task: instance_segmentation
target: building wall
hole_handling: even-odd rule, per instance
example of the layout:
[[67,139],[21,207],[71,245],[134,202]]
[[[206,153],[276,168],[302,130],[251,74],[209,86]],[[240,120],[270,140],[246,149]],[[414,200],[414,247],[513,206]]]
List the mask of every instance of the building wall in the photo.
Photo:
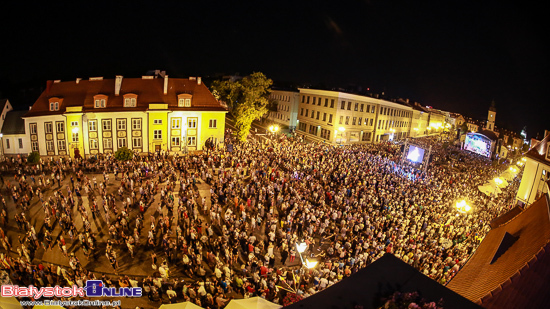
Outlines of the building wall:
[[413,115],[411,121],[411,125],[410,136],[413,137],[420,137],[424,136],[428,134],[428,130],[427,130],[429,122],[429,113],[421,111],[415,109],[412,112]]
[[28,155],[30,152],[30,144],[28,139],[27,139],[25,134],[21,134],[7,135],[7,134],[2,137],[1,142],[2,140],[3,154],[6,155]]
[[406,138],[409,134],[413,108],[399,104],[369,97],[333,91],[309,89],[300,89],[300,99],[298,117],[298,133],[304,135],[307,139],[340,144],[359,143],[371,143],[385,140]]
[[268,120],[273,123],[277,123],[289,127],[289,130],[296,130],[299,99],[300,97],[299,92],[293,91],[272,90],[270,97],[277,105],[277,111],[270,111],[268,115]]
[[523,174],[516,198],[521,201],[528,205],[534,202],[539,195],[538,194],[542,193],[546,188],[544,185],[549,178],[550,166],[537,161],[527,157]]

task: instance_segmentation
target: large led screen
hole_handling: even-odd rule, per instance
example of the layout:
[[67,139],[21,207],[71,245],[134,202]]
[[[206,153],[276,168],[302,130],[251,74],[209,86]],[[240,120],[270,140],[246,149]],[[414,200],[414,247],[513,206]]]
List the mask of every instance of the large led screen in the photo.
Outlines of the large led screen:
[[468,133],[466,136],[464,144],[464,149],[484,156],[489,157],[491,156],[491,140],[486,137],[480,134],[476,134]]
[[423,161],[424,155],[424,149],[411,145],[408,152],[407,157],[408,160],[415,163],[420,163]]

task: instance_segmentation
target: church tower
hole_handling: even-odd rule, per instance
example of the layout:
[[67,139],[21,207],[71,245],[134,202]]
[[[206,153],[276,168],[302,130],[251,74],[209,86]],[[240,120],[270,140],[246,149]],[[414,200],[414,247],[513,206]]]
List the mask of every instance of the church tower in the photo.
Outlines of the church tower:
[[488,117],[486,127],[486,129],[493,131],[495,131],[496,110],[495,104],[494,100],[493,100],[489,109],[488,113]]

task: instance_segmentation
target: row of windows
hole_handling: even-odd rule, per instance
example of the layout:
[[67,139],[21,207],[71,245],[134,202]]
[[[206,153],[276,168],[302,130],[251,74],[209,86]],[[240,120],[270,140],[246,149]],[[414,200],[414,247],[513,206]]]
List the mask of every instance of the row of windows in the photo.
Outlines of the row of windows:
[[392,128],[396,127],[399,128],[408,127],[408,122],[404,121],[399,121],[383,120],[379,120],[378,124],[377,129],[382,129],[380,128],[387,130],[388,128]]
[[[365,104],[361,103],[362,104],[356,103],[354,105],[354,111],[364,112],[365,111],[368,113],[375,113],[375,109],[376,109],[375,105],[371,105],[373,106],[367,104],[365,110]],[[346,108],[346,101],[341,101],[341,110],[345,110]],[[352,108],[352,102],[348,101],[347,104],[347,110],[351,110]]]
[[[352,120],[352,124],[350,125],[359,125],[359,126],[363,125],[367,125],[372,126],[373,124],[373,119],[372,117],[369,122],[369,119],[370,118],[364,118],[364,124],[363,122],[363,118],[361,117],[354,117],[352,118],[350,116],[346,116],[345,121],[345,125],[349,125],[350,119],[350,117]],[[339,123],[340,124],[344,124],[344,116],[340,116]]]
[[[94,108],[107,108],[107,96],[103,95],[99,95],[94,97]],[[123,107],[137,107],[137,95],[129,94],[127,98],[126,96],[123,101]],[[178,107],[191,107],[191,98],[178,98]],[[49,103],[49,111],[58,111],[60,106],[60,101],[53,101]]]
[[[141,130],[142,126],[142,119],[137,118],[131,120],[132,124],[132,130]],[[117,126],[117,130],[126,130],[127,119],[116,119]],[[181,129],[181,118],[172,118],[171,129]],[[102,127],[104,131],[111,131],[111,123],[112,123],[110,119],[103,119],[102,122]],[[192,129],[196,128],[197,124],[197,118],[189,118],[187,124],[187,129]],[[97,120],[89,120],[88,125],[89,131],[97,131]],[[217,128],[217,119],[209,119],[209,128]],[[162,124],[162,119],[155,119],[153,124]]]
[[281,101],[285,101],[290,102],[290,96],[281,95],[271,94],[271,98],[277,100]]
[[394,109],[386,107],[381,107],[381,109],[380,114],[383,115],[393,116],[402,117],[411,117],[411,112],[398,109]]
[[[19,149],[22,149],[23,147],[23,140],[22,138],[18,138],[18,143]],[[8,139],[5,140],[6,144],[6,149],[10,149],[11,145],[10,144],[10,140]]]
[[[316,105],[320,106],[323,105],[324,107],[328,107],[329,105],[329,100],[328,98],[324,98],[324,105],[323,102],[323,98],[313,96],[311,102],[312,105]],[[301,104],[302,103],[310,104],[310,96],[302,96]],[[334,108],[335,102],[335,100],[334,99],[330,99],[330,108]]]
[[[320,120],[320,113],[318,110],[316,114],[314,110],[312,110],[311,113],[311,118],[313,119]],[[328,123],[332,123],[333,119],[333,114],[328,114]],[[323,113],[322,121],[327,121],[327,113]],[[309,110],[307,109],[305,109],[305,117],[309,117]],[[301,110],[300,115],[303,116],[304,116],[304,110],[302,107]]]

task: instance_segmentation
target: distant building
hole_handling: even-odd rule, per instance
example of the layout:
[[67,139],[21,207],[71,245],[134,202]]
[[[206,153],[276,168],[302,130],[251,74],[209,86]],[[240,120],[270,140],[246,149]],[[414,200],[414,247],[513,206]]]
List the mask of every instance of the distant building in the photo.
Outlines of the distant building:
[[0,138],[2,145],[2,154],[5,156],[27,156],[30,152],[30,144],[25,133],[25,125],[23,117],[28,111],[14,111],[12,110],[6,113],[6,118],[2,125],[1,132],[2,137]]
[[300,93],[297,126],[297,133],[304,136],[307,140],[339,144],[372,143],[383,141],[404,139],[410,135],[412,114],[413,110],[410,106],[403,104],[365,96],[335,91],[300,88]]
[[161,71],[159,79],[154,76],[144,76],[140,78],[125,78],[118,76],[114,79],[92,78],[88,80],[76,79],[76,81],[49,81],[45,90],[24,116],[26,140],[30,142],[30,150],[39,152],[43,156],[80,156],[85,157],[114,152],[123,147],[127,147],[137,153],[143,153],[164,151],[174,154],[203,149],[207,141],[215,145],[223,142],[224,136],[226,108],[219,103],[203,83],[200,77],[185,79],[170,78]]
[[268,119],[270,122],[279,124],[288,128],[289,131],[295,131],[297,124],[297,120],[299,100],[300,95],[298,91],[272,90],[270,98],[274,104],[270,109],[268,113]]

